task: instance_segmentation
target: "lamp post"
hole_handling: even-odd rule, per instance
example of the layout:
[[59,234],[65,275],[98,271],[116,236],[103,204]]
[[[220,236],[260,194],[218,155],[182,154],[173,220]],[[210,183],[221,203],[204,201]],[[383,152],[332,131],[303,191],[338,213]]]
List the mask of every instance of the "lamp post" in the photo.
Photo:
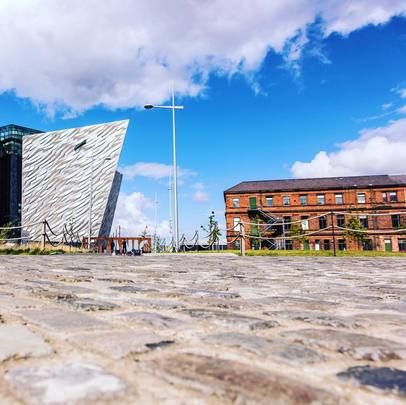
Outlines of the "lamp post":
[[156,105],[148,104],[143,107],[146,109],[158,108],[163,109],[168,109],[172,110],[172,129],[173,151],[173,182],[174,204],[174,220],[175,224],[174,228],[175,250],[177,253],[179,250],[179,230],[178,207],[178,203],[177,180],[177,170],[176,147],[176,138],[175,115],[175,110],[181,110],[185,107],[175,105],[174,89],[172,87],[172,105]]

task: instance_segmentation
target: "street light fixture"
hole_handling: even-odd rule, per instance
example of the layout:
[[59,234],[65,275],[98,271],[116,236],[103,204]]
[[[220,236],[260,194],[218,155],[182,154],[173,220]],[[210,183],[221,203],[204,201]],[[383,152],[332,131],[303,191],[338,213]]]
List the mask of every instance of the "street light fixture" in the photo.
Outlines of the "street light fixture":
[[168,109],[172,110],[172,127],[173,149],[173,182],[174,204],[174,220],[175,224],[174,231],[175,247],[175,251],[178,252],[179,250],[179,234],[178,203],[177,180],[177,170],[176,147],[176,139],[175,116],[175,110],[183,110],[185,107],[175,105],[175,99],[174,90],[172,87],[172,105],[157,105],[147,104],[143,107],[146,109],[151,109],[155,108],[164,109]]

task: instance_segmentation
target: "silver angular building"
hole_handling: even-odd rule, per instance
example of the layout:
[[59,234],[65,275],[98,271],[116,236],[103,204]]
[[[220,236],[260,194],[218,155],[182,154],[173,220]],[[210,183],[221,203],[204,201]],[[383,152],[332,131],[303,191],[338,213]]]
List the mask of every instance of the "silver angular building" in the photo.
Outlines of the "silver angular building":
[[122,175],[117,172],[117,165],[128,125],[128,120],[24,136],[23,140],[22,173],[22,226],[27,239],[40,240],[43,230],[42,221],[46,220],[56,235],[52,238],[56,240],[67,229],[82,238],[88,236],[90,231],[92,237],[109,236],[121,183]]

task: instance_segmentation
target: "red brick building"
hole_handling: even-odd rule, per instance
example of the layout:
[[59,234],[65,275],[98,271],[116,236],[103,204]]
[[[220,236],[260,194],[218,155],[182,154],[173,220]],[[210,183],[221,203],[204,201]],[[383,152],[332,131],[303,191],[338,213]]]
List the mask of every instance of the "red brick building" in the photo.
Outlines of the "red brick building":
[[406,251],[406,175],[375,175],[343,177],[254,181],[243,182],[224,191],[228,248],[240,248],[240,233],[244,231],[246,248],[261,249],[300,249],[329,250],[335,248],[339,250],[357,250]]

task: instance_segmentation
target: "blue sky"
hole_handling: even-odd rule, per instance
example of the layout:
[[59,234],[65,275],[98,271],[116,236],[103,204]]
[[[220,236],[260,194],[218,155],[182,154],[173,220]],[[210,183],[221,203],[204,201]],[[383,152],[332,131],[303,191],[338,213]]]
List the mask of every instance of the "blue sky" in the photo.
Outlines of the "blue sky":
[[[168,178],[172,157],[170,112],[163,110],[143,110],[142,105],[148,102],[167,103],[172,79],[178,87],[177,102],[185,105],[185,110],[177,112],[178,159],[180,182],[179,196],[181,231],[189,235],[206,222],[210,211],[215,209],[220,223],[224,222],[223,190],[241,181],[276,178],[405,172],[406,134],[406,6],[404,2],[360,1],[359,8],[351,9],[351,2],[328,1],[318,8],[305,1],[297,10],[297,19],[293,18],[284,5],[264,11],[265,3],[253,0],[248,16],[235,14],[236,23],[230,27],[220,17],[215,29],[205,13],[221,13],[215,0],[207,10],[197,9],[197,28],[189,27],[190,39],[181,32],[172,34],[173,26],[163,27],[159,35],[168,34],[168,43],[157,45],[151,40],[141,47],[137,42],[150,28],[147,17],[143,33],[130,31],[137,21],[123,21],[128,29],[114,47],[115,27],[110,25],[113,3],[107,0],[105,14],[94,16],[106,38],[105,48],[90,38],[85,40],[85,49],[81,51],[79,39],[68,34],[69,14],[59,26],[51,24],[53,9],[37,11],[48,31],[41,25],[24,34],[21,27],[10,22],[14,12],[31,13],[32,2],[16,12],[12,2],[0,9],[4,40],[16,33],[35,41],[36,52],[17,43],[16,49],[3,49],[3,59],[15,58],[0,71],[0,124],[14,123],[44,130],[60,129],[130,118],[130,124],[119,165],[125,174],[116,222],[129,232],[135,233],[147,226],[154,227],[155,193],[157,197],[157,223],[159,232],[166,237],[168,233]],[[73,1],[72,20],[80,11],[90,18],[95,9],[81,10],[80,2]],[[142,15],[151,15],[138,4],[136,10]],[[125,56],[138,48],[138,56],[131,59]],[[166,9],[154,19],[165,18]],[[184,19],[195,10],[186,9]],[[276,27],[268,31],[268,20]],[[161,2],[154,1],[152,9]]]

